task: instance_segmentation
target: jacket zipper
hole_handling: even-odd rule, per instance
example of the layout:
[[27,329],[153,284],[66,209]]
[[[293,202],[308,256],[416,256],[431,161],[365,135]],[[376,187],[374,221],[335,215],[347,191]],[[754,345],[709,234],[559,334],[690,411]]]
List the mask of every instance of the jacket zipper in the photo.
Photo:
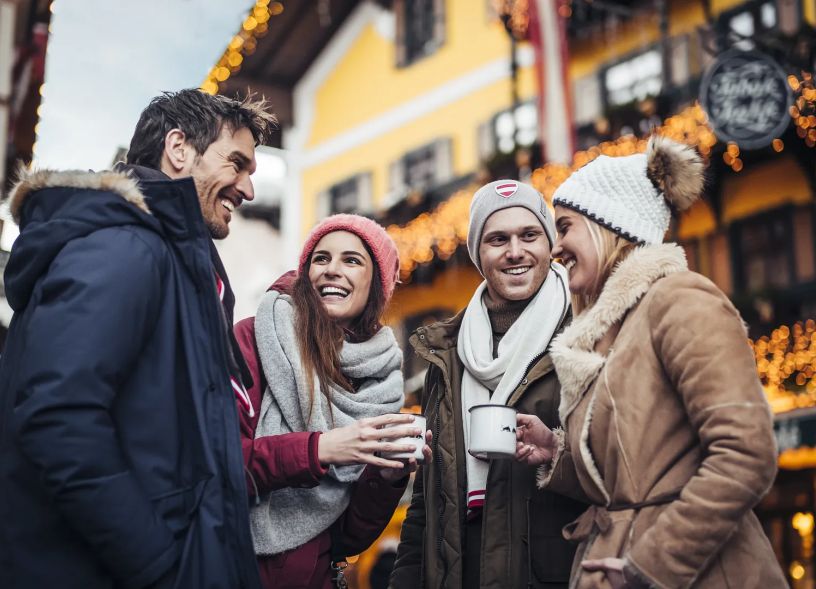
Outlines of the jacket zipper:
[[528,373],[535,364],[549,352],[549,346],[546,350],[540,353],[531,360],[526,367],[522,377],[515,387],[511,390],[515,391],[518,387],[522,385],[527,378]]
[[[249,507],[248,502],[242,502],[237,495],[232,479],[230,454],[228,440],[229,434],[224,430],[224,446],[223,450],[224,464],[224,475],[229,483],[226,488],[229,492],[228,502],[232,504],[231,508],[235,516],[249,518]],[[229,366],[227,346],[230,335],[222,332],[222,324],[227,323],[221,320],[223,309],[223,303],[217,293],[214,292],[217,312],[214,318],[210,312],[210,323],[214,322],[215,333],[221,336],[215,338],[217,347],[221,357],[222,366]],[[241,587],[251,587],[251,581],[240,565],[236,562],[235,571]],[[209,293],[208,283],[209,276],[206,272],[203,276],[199,275],[200,287],[204,293]],[[247,547],[243,542],[244,538],[237,538],[238,545],[244,545],[244,551],[248,549],[254,551],[252,544]],[[231,394],[228,402],[232,401],[232,406],[238,408]],[[242,475],[245,467],[241,457]],[[205,300],[208,294],[204,294]],[[239,528],[235,528],[236,533]],[[207,309],[205,304],[203,308]]]
[[437,551],[441,562],[444,562],[442,547],[442,532],[444,529],[444,522],[443,518],[444,512],[444,499],[442,495],[442,461],[438,449],[440,426],[440,422],[439,413],[441,401],[438,385],[435,390],[436,397],[435,400],[435,414],[433,438],[433,449],[434,461],[437,467],[436,490],[439,498],[438,521],[439,532],[437,535]]
[[[528,364],[521,379],[513,389],[514,391],[523,384],[529,372],[534,365],[549,352],[551,343],[550,343],[545,350],[534,357]],[[558,325],[560,329],[570,307],[566,305],[562,312]]]

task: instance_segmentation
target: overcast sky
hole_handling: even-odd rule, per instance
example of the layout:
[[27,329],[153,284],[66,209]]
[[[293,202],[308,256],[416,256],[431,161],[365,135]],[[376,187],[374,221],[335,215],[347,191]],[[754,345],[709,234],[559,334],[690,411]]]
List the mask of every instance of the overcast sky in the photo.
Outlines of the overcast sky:
[[46,67],[46,81],[35,157],[37,167],[61,168],[100,169],[109,167],[118,147],[127,145],[140,112],[151,98],[163,91],[199,86],[209,70],[223,52],[232,36],[238,31],[254,0],[58,0],[54,0]]

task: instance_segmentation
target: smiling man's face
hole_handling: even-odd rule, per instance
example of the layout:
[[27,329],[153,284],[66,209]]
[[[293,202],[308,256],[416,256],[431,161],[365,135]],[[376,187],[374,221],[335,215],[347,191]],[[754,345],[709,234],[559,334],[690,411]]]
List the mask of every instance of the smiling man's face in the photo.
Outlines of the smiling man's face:
[[197,191],[203,217],[213,239],[224,239],[228,234],[233,211],[245,200],[249,201],[254,198],[254,191],[250,177],[256,167],[254,138],[248,128],[240,128],[235,132],[225,124],[217,140],[210,145],[203,154],[196,156],[191,172]]
[[479,256],[482,267],[482,272],[487,282],[488,297],[496,304],[505,304],[511,301],[525,300],[533,296],[542,285],[549,271],[550,265],[550,245],[543,227],[535,214],[523,207],[512,207],[497,211],[490,216],[485,224],[479,247]]

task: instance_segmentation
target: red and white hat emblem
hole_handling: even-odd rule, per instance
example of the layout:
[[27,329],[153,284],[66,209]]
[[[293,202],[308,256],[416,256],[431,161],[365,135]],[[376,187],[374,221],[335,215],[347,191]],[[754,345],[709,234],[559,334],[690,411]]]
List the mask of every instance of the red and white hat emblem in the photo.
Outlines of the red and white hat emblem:
[[517,192],[518,188],[518,183],[510,181],[498,184],[495,186],[495,190],[499,196],[505,198],[509,198]]

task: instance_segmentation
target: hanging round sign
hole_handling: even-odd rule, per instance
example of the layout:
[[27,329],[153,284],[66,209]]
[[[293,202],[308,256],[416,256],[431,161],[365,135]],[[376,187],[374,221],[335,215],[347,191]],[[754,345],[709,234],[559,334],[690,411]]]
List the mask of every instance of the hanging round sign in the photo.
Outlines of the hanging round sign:
[[784,132],[791,121],[788,111],[792,101],[792,92],[787,82],[786,74],[775,60],[760,52],[731,49],[717,58],[704,75],[700,89],[700,101],[718,138],[726,142],[734,142],[744,149],[759,149],[767,146]]

